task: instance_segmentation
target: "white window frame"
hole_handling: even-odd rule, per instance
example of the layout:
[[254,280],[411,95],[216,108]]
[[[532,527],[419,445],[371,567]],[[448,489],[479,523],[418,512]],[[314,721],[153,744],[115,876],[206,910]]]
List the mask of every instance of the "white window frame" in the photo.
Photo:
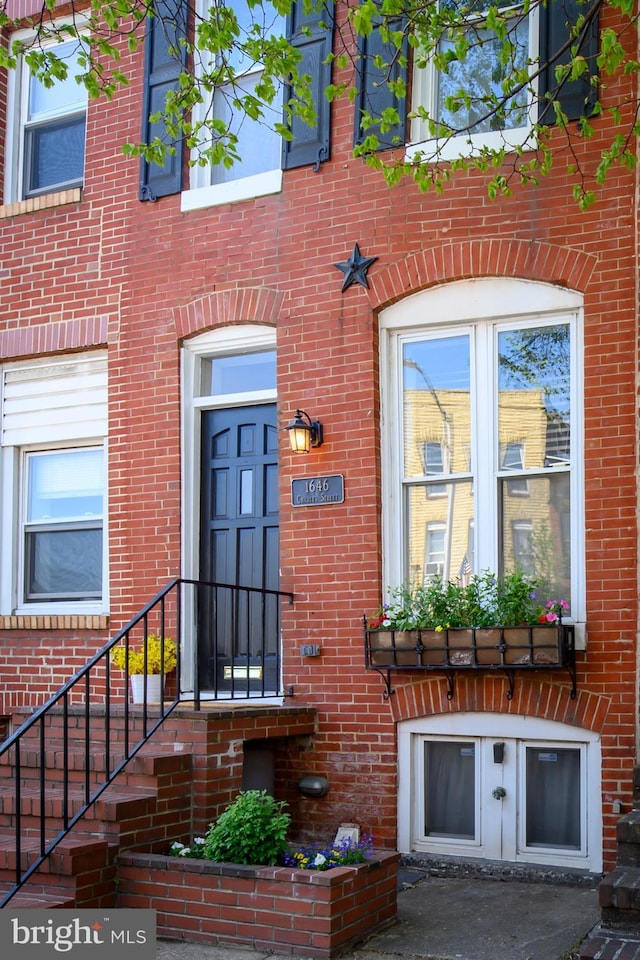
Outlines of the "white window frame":
[[[463,133],[440,140],[429,136],[425,122],[416,116],[411,120],[410,141],[406,151],[406,158],[439,161],[479,155],[483,149],[522,148],[535,149],[536,143],[532,135],[535,98],[530,93],[529,102],[530,122],[526,126],[480,133]],[[437,121],[437,71],[432,59],[425,67],[414,65],[412,77],[412,105],[423,105],[433,119]],[[531,71],[533,71],[539,54],[539,16],[537,7],[529,12],[529,59],[532,63]],[[531,78],[532,89],[536,89],[538,80]]]
[[[107,574],[106,559],[107,552],[105,543],[106,453],[103,442],[97,443],[77,443],[43,447],[39,446],[26,447],[20,450],[20,497],[21,501],[19,527],[18,600],[21,608],[30,612],[45,609],[50,612],[64,606],[80,604],[90,604],[102,606],[102,598],[104,594]],[[101,564],[101,591],[99,597],[92,597],[85,600],[78,598],[67,598],[57,599],[50,597],[39,600],[27,600],[27,552],[26,541],[29,530],[34,526],[41,526],[41,523],[27,522],[28,500],[29,458],[35,454],[52,454],[58,452],[72,453],[81,450],[102,450],[103,485],[102,490],[102,515],[92,518],[93,526],[97,528],[98,519],[102,537]],[[64,527],[69,530],[82,529],[84,523],[80,520],[65,520]],[[55,526],[62,525],[56,521]]]
[[[572,375],[571,415],[572,459],[570,475],[571,504],[571,535],[572,619],[576,624],[576,647],[584,650],[586,613],[584,540],[583,385],[583,300],[580,294],[548,284],[508,278],[483,278],[454,282],[425,290],[395,303],[380,313],[381,422],[383,457],[383,587],[400,584],[406,575],[403,567],[406,547],[403,525],[403,462],[402,437],[397,425],[402,423],[402,378],[398,375],[403,341],[421,338],[430,333],[451,334],[469,331],[472,323],[501,323],[501,329],[567,322],[571,324],[571,353]],[[477,502],[482,504],[482,517],[492,536],[480,536],[477,513],[475,519],[475,559],[475,570],[498,569],[498,503],[493,488],[497,453],[493,444],[479,444],[476,430],[474,459],[478,481]],[[497,441],[497,424],[488,423],[485,431]],[[486,362],[494,366],[493,351],[489,349]],[[492,369],[488,382],[495,380],[496,372]]]
[[[190,169],[190,178],[189,189],[184,191],[181,196],[181,212],[187,212],[208,207],[279,193],[282,189],[283,177],[281,154],[278,168],[260,173],[246,176],[241,175],[241,161],[233,167],[239,171],[238,177],[227,182],[216,184],[211,184],[211,165],[198,163],[199,151],[195,146],[191,154],[192,165]],[[212,114],[214,91],[207,102],[195,105],[193,112],[193,122],[199,122]],[[239,76],[240,81],[244,76],[253,76],[261,70],[254,68]],[[202,14],[204,8],[209,6],[202,0],[198,0],[198,13]],[[247,118],[245,122],[258,122]],[[282,106],[278,112],[281,118]],[[274,102],[273,109],[277,109]]]
[[[76,422],[67,424],[64,436],[47,443],[44,439],[45,433],[21,443],[18,430],[11,431],[11,440],[0,444],[0,528],[3,532],[0,542],[0,615],[26,616],[43,614],[52,615],[107,615],[109,610],[108,491],[108,446],[106,435],[90,435],[95,423],[92,418],[90,428],[85,425],[86,434],[75,436]],[[25,602],[22,522],[26,492],[24,486],[24,455],[29,452],[78,449],[84,447],[103,447],[103,506],[102,597],[83,600],[69,600],[38,602]],[[0,366],[0,413],[4,412],[4,369],[17,370],[32,368],[64,367],[67,362],[73,365],[94,359],[97,355],[90,353],[85,355],[77,354],[70,358],[21,361]],[[106,354],[100,353],[100,359],[106,362]],[[106,372],[104,391],[106,396]],[[97,416],[94,410],[90,416]],[[106,398],[104,404],[106,418]]]
[[[7,120],[6,135],[4,203],[8,204],[25,199],[25,151],[26,133],[28,126],[29,71],[25,59],[21,57],[16,69],[8,71],[7,88]],[[85,154],[82,179],[79,185],[76,180],[49,186],[29,195],[28,199],[84,186],[86,167],[86,123],[88,112],[88,97],[85,87],[80,88],[85,92]],[[76,103],[72,106],[52,115],[51,119],[58,118],[62,119],[81,113]],[[10,37],[10,43],[16,40],[27,41],[35,35],[33,30],[19,30]],[[54,48],[59,45],[53,40],[42,44]],[[77,21],[82,30],[83,22]],[[59,23],[70,22],[63,19]]]

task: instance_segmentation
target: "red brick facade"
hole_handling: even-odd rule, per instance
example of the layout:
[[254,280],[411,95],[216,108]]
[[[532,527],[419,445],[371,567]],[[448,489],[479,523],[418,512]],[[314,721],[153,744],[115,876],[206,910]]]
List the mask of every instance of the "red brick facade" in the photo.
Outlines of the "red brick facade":
[[[306,801],[299,818],[310,835],[354,819],[373,832],[378,845],[394,848],[397,828],[396,721],[439,713],[470,711],[536,716],[582,727],[601,735],[605,863],[614,857],[613,798],[628,808],[636,750],[637,524],[636,518],[637,244],[636,176],[613,168],[596,204],[582,214],[573,201],[561,132],[554,134],[557,164],[537,188],[514,185],[512,197],[489,201],[483,175],[459,172],[442,195],[422,194],[409,182],[393,189],[352,155],[352,107],[345,99],[333,105],[332,158],[315,173],[311,167],[285,172],[282,193],[181,214],[178,194],[149,204],[138,201],[138,162],[122,156],[121,144],[138,136],[140,120],[140,60],[123,59],[134,81],[112,100],[89,103],[85,183],[80,200],[26,211],[0,207],[0,362],[98,349],[109,353],[109,625],[0,619],[0,714],[19,704],[37,705],[181,569],[181,533],[189,518],[181,517],[180,350],[184,341],[218,327],[256,322],[277,330],[278,423],[283,428],[299,406],[323,421],[324,446],[305,459],[292,457],[283,431],[280,443],[281,588],[296,595],[283,620],[284,687],[293,686],[294,703],[318,708],[319,728],[301,759],[291,763],[291,779],[311,770],[328,776],[332,787],[326,799]],[[379,606],[382,587],[380,388],[377,317],[383,308],[421,290],[465,278],[523,278],[576,291],[584,296],[584,417],[587,650],[578,654],[577,698],[571,701],[567,676],[539,673],[518,681],[510,702],[503,681],[478,674],[459,681],[455,698],[447,701],[445,680],[403,673],[388,701],[379,675],[364,670],[361,616]],[[317,475],[344,475],[345,503],[297,510],[290,505],[290,480]],[[343,293],[335,263],[347,259],[355,243],[376,262],[369,272],[369,291],[354,285]],[[580,148],[591,169],[605,140],[606,120],[598,120],[595,137]],[[300,644],[319,643],[321,657],[301,659]],[[4,82],[0,76],[0,126],[5,115]]]

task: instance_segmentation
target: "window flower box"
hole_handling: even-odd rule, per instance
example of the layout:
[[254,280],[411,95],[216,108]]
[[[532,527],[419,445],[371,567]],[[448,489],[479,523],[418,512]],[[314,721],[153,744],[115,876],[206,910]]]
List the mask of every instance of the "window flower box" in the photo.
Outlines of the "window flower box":
[[[365,664],[367,669],[382,671],[442,671],[449,674],[454,671],[500,670],[510,674],[510,692],[513,692],[513,673],[521,671],[564,668],[569,671],[573,683],[572,697],[576,691],[574,625],[559,622],[515,627],[461,628],[403,631],[367,628],[365,621]],[[387,692],[391,688],[387,678]]]
[[367,668],[414,669],[454,669],[490,667],[533,668],[567,667],[574,662],[574,626],[567,624],[550,623],[533,626],[480,628],[450,628],[439,631],[433,630],[400,631],[365,628],[365,655]]
[[446,672],[449,683],[448,697],[453,697],[452,672],[458,670],[500,669],[508,673],[510,697],[513,693],[514,670],[568,668],[573,683],[572,696],[576,693],[575,655],[575,631],[573,625],[563,623],[563,617],[571,607],[564,599],[541,601],[539,592],[542,588],[537,581],[518,570],[498,577],[489,571],[474,575],[464,583],[459,580],[444,580],[438,576],[415,586],[404,584],[390,592],[390,598],[373,618],[363,617],[365,644],[365,667],[386,673],[387,695],[391,692],[388,673],[392,670],[438,670]]

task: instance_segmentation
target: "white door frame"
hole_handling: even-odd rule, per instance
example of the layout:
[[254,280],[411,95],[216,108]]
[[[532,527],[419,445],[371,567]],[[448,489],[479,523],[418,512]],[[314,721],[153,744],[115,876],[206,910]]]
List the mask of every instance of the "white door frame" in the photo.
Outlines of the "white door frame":
[[[250,353],[262,350],[276,349],[276,328],[247,323],[239,325],[230,325],[211,330],[185,341],[181,353],[181,487],[181,576],[187,579],[199,579],[200,476],[201,410],[252,405],[263,403],[276,403],[277,397],[275,389],[216,396],[203,395],[202,374],[202,360],[216,356]],[[193,694],[193,658],[195,639],[195,623],[193,613],[186,602],[183,612],[183,668],[181,676],[182,697],[186,699]]]

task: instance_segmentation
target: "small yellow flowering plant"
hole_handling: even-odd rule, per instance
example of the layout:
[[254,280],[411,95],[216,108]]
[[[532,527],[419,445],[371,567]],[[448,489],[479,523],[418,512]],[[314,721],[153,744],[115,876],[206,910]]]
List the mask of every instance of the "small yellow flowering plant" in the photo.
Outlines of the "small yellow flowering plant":
[[[169,637],[162,638],[154,633],[149,633],[145,641],[137,646],[131,646],[127,650],[124,644],[117,647],[111,652],[111,662],[117,668],[124,670],[127,664],[129,675],[149,674],[160,674],[163,669],[165,674],[171,672],[177,664],[177,647],[175,642]],[[145,661],[145,644],[146,646],[146,664]]]

